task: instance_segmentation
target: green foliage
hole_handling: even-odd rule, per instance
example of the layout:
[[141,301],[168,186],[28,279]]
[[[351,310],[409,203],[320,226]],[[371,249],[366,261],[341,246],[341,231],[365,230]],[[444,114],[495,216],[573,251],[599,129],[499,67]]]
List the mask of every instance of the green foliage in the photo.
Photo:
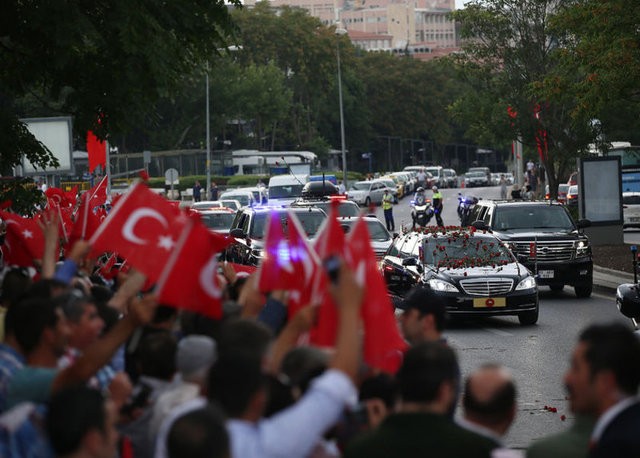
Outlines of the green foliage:
[[9,209],[15,213],[25,216],[31,216],[35,214],[37,210],[45,205],[46,201],[44,194],[36,186],[31,178],[4,178],[0,180],[0,202],[11,202]]
[[[89,128],[101,138],[117,135],[158,120],[156,105],[161,97],[171,97],[195,69],[204,67],[204,63],[219,47],[224,46],[235,31],[227,2],[220,0],[167,0],[160,3],[153,0],[98,0],[89,3],[71,0],[63,2],[10,2],[3,6],[0,22],[2,41],[0,50],[0,171],[5,172],[19,163],[22,153],[39,167],[56,164],[50,153],[29,134],[16,120],[22,117],[64,115],[74,117],[74,130],[81,139]],[[240,0],[230,0],[231,6],[241,6]]]
[[[474,138],[489,139],[506,143],[519,137],[531,155],[535,155],[538,147],[536,136],[542,141],[542,132],[546,133],[548,153],[542,161],[549,176],[551,189],[556,189],[558,176],[563,176],[577,156],[585,153],[588,144],[594,140],[596,134],[585,115],[575,116],[577,106],[576,87],[569,83],[576,75],[576,69],[563,65],[557,33],[549,27],[550,21],[562,2],[558,0],[488,0],[471,2],[464,10],[456,11],[452,16],[462,24],[462,36],[467,39],[463,47],[464,51],[451,59],[457,64],[461,75],[473,89],[451,105],[453,113],[469,126],[468,134]],[[518,113],[514,119],[507,114],[508,107]]]
[[256,186],[259,180],[263,183],[268,183],[269,178],[268,176],[246,175],[238,175],[229,178],[227,182],[227,186]]

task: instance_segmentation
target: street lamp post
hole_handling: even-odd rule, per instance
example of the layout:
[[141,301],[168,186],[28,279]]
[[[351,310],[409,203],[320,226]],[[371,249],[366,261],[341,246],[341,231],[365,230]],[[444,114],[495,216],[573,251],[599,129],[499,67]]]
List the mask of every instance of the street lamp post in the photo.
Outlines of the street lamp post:
[[339,102],[340,119],[341,137],[341,147],[343,170],[343,181],[345,188],[348,188],[347,173],[347,164],[346,155],[345,136],[343,102],[342,84],[341,77],[340,43],[339,36],[346,34],[346,30],[342,28],[337,28],[335,33],[338,35],[337,46],[337,64],[338,80]]
[[[209,63],[207,60],[205,77],[206,85],[206,187],[205,196],[210,199],[211,179],[211,155],[210,132],[210,111],[209,88]],[[242,49],[242,46],[232,45],[223,48],[218,48],[217,51],[235,52]]]
[[205,195],[208,199],[210,198],[209,194],[211,187],[211,159],[210,136],[210,113],[209,90],[209,66],[207,61],[206,76],[206,186]]

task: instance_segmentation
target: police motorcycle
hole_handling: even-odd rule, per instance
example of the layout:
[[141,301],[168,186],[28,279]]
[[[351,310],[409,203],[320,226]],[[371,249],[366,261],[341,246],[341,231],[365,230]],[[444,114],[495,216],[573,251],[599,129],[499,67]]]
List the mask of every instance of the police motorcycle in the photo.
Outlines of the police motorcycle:
[[458,216],[460,220],[460,226],[463,227],[469,226],[472,221],[470,221],[472,211],[474,207],[478,202],[479,198],[472,196],[465,196],[461,194],[463,193],[458,193],[458,205],[457,210]]
[[414,197],[410,204],[412,208],[411,216],[413,221],[413,229],[417,226],[426,227],[434,214],[434,210],[430,199],[427,199],[423,188],[419,186]]
[[636,330],[639,328],[640,318],[640,286],[638,283],[637,273],[638,263],[638,250],[636,246],[632,244],[631,248],[634,279],[633,283],[622,284],[618,286],[616,293],[616,305],[621,313],[627,317],[630,318]]

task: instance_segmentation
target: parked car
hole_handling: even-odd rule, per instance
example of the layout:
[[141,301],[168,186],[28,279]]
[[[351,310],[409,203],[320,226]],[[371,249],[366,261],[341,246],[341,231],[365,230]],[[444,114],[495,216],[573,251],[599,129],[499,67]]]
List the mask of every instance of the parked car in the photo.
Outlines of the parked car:
[[623,216],[623,228],[640,228],[640,192],[622,192]]
[[510,172],[506,172],[508,173],[504,173],[508,185],[513,185],[515,181],[513,174]]
[[[375,253],[377,258],[382,258],[390,246],[393,240],[393,237],[386,228],[384,224],[376,217],[363,217],[367,224],[367,226],[370,236],[370,241],[372,248]],[[350,217],[342,217],[337,219],[346,232],[349,232],[358,220],[358,218]]]
[[488,186],[490,185],[489,180],[486,173],[479,171],[474,172],[467,172],[464,179],[465,181],[465,187],[469,188],[470,187],[475,187]]
[[190,205],[189,208],[192,211],[197,211],[199,212],[209,210],[215,208],[221,208],[225,206],[219,201],[201,201],[199,202],[195,202]]
[[201,221],[212,231],[224,234],[228,234],[235,216],[236,211],[226,207],[220,207],[199,211]]
[[[558,187],[557,198],[556,200],[561,203],[566,203],[567,201],[567,194],[570,186],[567,184],[559,184]],[[549,185],[545,185],[545,199],[549,200],[550,198]]]
[[252,193],[256,204],[261,205],[267,203],[268,199],[267,189],[263,186],[259,187],[245,187],[237,188],[236,191],[247,191]]
[[242,205],[238,200],[232,199],[220,199],[219,202],[221,202],[222,206],[236,210],[241,209]]
[[532,325],[537,322],[539,312],[537,283],[535,278],[525,266],[518,262],[510,250],[492,234],[479,231],[455,229],[444,232],[410,232],[396,238],[381,262],[381,270],[391,294],[402,296],[417,284],[430,289],[445,300],[447,313],[452,316],[493,316],[516,315],[522,325]]
[[404,197],[406,195],[404,183],[399,177],[392,175],[386,175],[379,178],[382,180],[389,179],[393,181],[394,182],[397,194],[397,198],[400,199]]
[[285,236],[288,232],[287,225],[287,212],[292,210],[298,218],[304,231],[309,239],[313,239],[327,216],[325,212],[319,208],[269,207],[245,207],[236,213],[230,229],[229,235],[235,239],[234,243],[227,247],[222,256],[223,259],[243,265],[258,266],[264,256],[264,241],[266,233],[268,217],[270,213],[275,216],[280,218]]
[[591,225],[590,220],[581,220],[575,223],[566,207],[559,203],[540,201],[499,201],[479,200],[472,211],[471,217],[472,225],[479,229],[488,229],[503,242],[508,243],[524,265],[537,275],[538,285],[548,285],[553,291],[561,291],[565,285],[573,286],[577,297],[585,298],[591,296],[593,285],[593,262],[590,242],[588,236],[581,230]]
[[258,201],[254,198],[254,194],[250,191],[244,191],[235,189],[237,190],[230,190],[223,193],[219,196],[219,200],[236,200],[240,203],[242,207],[251,207],[257,205]]
[[351,187],[347,192],[348,199],[354,201],[359,205],[367,207],[372,204],[381,204],[385,189],[391,192],[395,191],[395,189],[388,188],[383,181],[377,180],[371,180],[367,181],[361,181],[353,183]]
[[427,172],[429,172],[432,176],[432,181],[431,186],[435,185],[441,188],[446,187],[446,181],[443,172],[443,167],[439,166],[431,166],[426,168]]
[[458,182],[457,172],[453,169],[447,168],[442,171],[444,179],[446,182],[446,187],[449,188],[456,188],[458,185],[457,180]]
[[571,185],[568,189],[566,199],[566,204],[572,206],[577,206],[578,204],[578,194],[579,190],[577,185]]

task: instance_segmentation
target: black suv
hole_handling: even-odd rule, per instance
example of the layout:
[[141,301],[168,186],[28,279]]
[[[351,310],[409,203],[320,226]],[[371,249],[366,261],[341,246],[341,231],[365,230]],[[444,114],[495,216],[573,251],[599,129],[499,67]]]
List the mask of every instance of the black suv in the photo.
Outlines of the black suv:
[[300,198],[293,202],[290,206],[297,208],[303,208],[316,207],[322,209],[325,213],[329,214],[330,208],[332,204],[332,201],[336,200],[339,202],[338,207],[338,216],[343,217],[357,217],[360,213],[360,207],[355,202],[347,200],[343,198],[336,198],[341,196],[330,197]]
[[288,222],[287,215],[288,211],[295,213],[304,231],[311,240],[317,235],[318,230],[327,217],[326,213],[322,209],[311,207],[294,208],[276,207],[246,207],[237,211],[229,232],[230,236],[235,237],[235,243],[229,246],[222,255],[222,259],[245,265],[258,266],[264,255],[263,251],[269,212],[280,218],[285,236],[288,234],[287,226]]
[[591,296],[593,283],[593,265],[591,248],[588,237],[582,232],[583,228],[591,226],[590,220],[581,220],[575,223],[564,206],[555,202],[543,201],[500,201],[480,200],[473,209],[470,220],[475,227],[489,229],[502,241],[508,243],[521,262],[536,274],[538,285],[547,285],[554,291],[561,291],[565,285],[573,285],[577,297],[585,298]]

